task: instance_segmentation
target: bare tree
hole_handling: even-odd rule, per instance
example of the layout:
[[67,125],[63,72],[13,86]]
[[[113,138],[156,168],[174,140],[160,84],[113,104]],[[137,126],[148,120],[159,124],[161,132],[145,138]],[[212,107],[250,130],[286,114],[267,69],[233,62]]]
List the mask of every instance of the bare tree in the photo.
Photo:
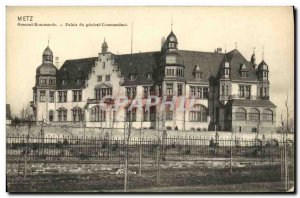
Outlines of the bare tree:
[[[28,125],[28,120],[29,122],[28,117],[34,118],[33,117],[33,113],[31,108],[29,104],[27,106],[23,107],[23,108],[20,112],[20,116],[22,124],[23,123],[27,123]],[[29,121],[32,122],[32,119]]]
[[[133,119],[132,118],[132,113],[133,111],[129,109],[132,104],[134,100],[135,99],[131,99],[129,103],[128,104],[128,108],[125,108],[125,114],[126,112],[124,127],[124,139],[125,153],[124,151],[125,159],[125,163],[124,167],[125,171],[124,182],[124,192],[127,192],[128,188],[128,178],[129,180],[128,172],[129,164],[128,166],[129,158],[129,141],[131,136],[132,130]],[[127,135],[126,132],[126,125],[127,127]],[[136,117],[136,114],[135,115]]]

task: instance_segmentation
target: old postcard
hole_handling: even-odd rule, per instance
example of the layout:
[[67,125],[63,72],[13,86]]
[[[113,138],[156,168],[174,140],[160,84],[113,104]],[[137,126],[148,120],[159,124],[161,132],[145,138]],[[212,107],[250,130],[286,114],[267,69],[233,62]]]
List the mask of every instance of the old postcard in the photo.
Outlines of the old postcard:
[[294,192],[295,171],[294,116],[294,7],[58,7],[20,7],[8,6],[6,18],[7,65],[6,140],[6,173],[7,192],[212,192]]

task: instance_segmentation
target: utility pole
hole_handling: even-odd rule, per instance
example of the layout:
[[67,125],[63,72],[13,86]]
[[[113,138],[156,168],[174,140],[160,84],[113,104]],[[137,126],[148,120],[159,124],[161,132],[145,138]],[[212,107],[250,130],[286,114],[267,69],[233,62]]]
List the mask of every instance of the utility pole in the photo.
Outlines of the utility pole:
[[28,127],[28,133],[26,137],[26,142],[27,140],[26,145],[25,152],[24,167],[24,179],[26,179],[27,173],[27,158],[29,147],[30,130],[31,126],[31,119],[29,115],[27,115]]
[[288,136],[287,135],[289,129],[288,126],[289,118],[288,103],[288,93],[287,95],[287,99],[285,104],[286,108],[286,117],[287,115],[286,121],[286,125],[285,140],[285,186],[286,188],[284,189],[288,190],[289,189],[288,180],[288,155],[287,148],[288,150],[287,142],[288,144],[287,140]]
[[234,173],[233,172],[232,167],[232,146],[233,136],[233,132],[231,132],[230,146],[230,174]]
[[131,23],[131,55],[133,51],[133,23]]
[[142,173],[141,172],[143,171],[141,170],[142,168],[142,142],[141,137],[142,139],[141,135],[142,131],[141,133],[142,129],[143,122],[141,117],[141,125],[140,129],[139,133],[140,131],[139,138],[140,138],[139,145],[139,174],[141,177]]
[[159,110],[158,112],[158,117],[157,115],[158,119],[158,129],[157,127],[158,131],[157,129],[158,133],[158,139],[157,154],[157,160],[156,158],[157,164],[157,186],[159,186],[160,182],[160,158],[159,160],[160,156],[160,140],[159,125],[159,121],[160,117],[159,114]]

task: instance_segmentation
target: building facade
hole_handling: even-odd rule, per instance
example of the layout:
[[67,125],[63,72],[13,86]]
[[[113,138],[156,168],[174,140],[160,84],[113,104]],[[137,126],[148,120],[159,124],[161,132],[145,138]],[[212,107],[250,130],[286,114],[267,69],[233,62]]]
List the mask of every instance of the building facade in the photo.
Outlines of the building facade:
[[102,42],[101,50],[96,57],[68,60],[58,69],[53,63],[53,53],[48,46],[44,51],[42,57],[42,64],[36,69],[36,82],[33,88],[33,99],[31,103],[36,121],[44,120],[48,123],[54,125],[70,125],[106,128],[123,128],[128,122],[135,128],[161,128],[176,130],[190,130],[201,131],[216,130],[242,132],[272,131],[276,124],[276,106],[270,101],[269,92],[270,87],[268,66],[263,59],[257,66],[254,51],[250,61],[246,60],[237,49],[223,53],[220,48],[214,52],[204,52],[179,50],[177,37],[172,31],[162,43],[160,51],[119,55],[109,52],[107,41]]

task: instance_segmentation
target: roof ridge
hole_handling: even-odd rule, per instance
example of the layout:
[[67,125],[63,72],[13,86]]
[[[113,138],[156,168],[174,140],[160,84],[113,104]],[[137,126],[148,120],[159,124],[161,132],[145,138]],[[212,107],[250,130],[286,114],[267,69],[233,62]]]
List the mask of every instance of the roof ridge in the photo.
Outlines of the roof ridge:
[[72,61],[79,60],[92,59],[99,58],[97,57],[87,57],[89,58],[84,58],[70,59],[66,59],[66,61]]

